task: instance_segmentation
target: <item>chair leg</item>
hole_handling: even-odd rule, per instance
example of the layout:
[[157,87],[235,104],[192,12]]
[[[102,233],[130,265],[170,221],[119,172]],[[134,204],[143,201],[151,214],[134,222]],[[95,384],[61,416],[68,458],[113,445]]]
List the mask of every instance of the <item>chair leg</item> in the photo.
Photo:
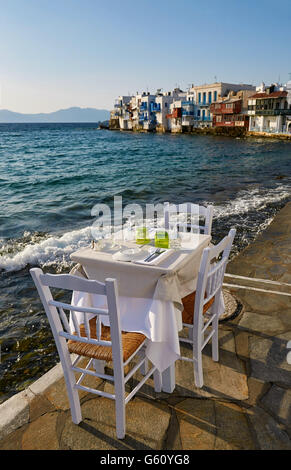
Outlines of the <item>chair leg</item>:
[[69,401],[70,405],[72,420],[75,424],[79,424],[82,420],[82,418],[80,402],[78,391],[75,387],[75,380],[74,375],[72,371],[66,371],[63,367],[64,372],[64,376],[66,384]]
[[143,376],[145,376],[147,374],[148,370],[148,360],[146,357],[145,361],[140,368],[140,371]]
[[124,439],[125,435],[126,428],[125,417],[125,399],[124,390],[121,394],[117,389],[115,389],[116,393],[116,401],[115,405],[116,415],[116,434],[118,439]]
[[106,361],[99,360],[95,360],[94,358],[93,362],[93,366],[96,372],[97,373],[104,374],[105,372],[105,367]]
[[194,344],[193,351],[193,356],[194,374],[194,378],[196,387],[200,388],[203,387],[204,382],[203,381],[203,371],[202,358],[202,354],[201,349],[199,344],[197,345]]
[[219,318],[218,314],[217,314],[213,321],[213,324],[214,334],[212,338],[212,357],[213,361],[219,361],[219,332],[218,328],[219,322]]
[[156,369],[153,374],[154,380],[154,386],[155,392],[161,392],[162,390],[162,374]]

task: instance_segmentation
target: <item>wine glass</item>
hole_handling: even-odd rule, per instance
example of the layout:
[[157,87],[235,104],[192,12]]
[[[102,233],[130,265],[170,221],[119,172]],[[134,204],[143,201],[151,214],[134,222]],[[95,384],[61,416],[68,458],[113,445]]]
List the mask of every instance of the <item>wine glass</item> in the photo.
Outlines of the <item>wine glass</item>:
[[104,235],[103,231],[99,230],[94,235],[95,241],[93,241],[93,249],[96,251],[101,251],[104,246]]
[[110,249],[115,250],[119,250],[121,247],[120,243],[117,241],[118,239],[114,233],[113,233],[111,237],[111,240]]

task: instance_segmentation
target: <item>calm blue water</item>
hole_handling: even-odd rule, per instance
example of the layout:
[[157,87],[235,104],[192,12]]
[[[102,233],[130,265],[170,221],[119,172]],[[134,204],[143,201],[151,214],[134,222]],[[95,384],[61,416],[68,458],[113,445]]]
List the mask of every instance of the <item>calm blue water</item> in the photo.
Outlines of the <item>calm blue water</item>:
[[100,202],[112,205],[114,195],[122,195],[124,204],[135,202],[142,204],[162,201],[211,203],[215,205],[214,240],[217,241],[226,234],[230,226],[237,226],[236,251],[246,246],[271,219],[275,213],[291,196],[291,142],[259,139],[236,139],[219,137],[122,133],[96,129],[95,124],[40,124],[0,124],[0,272],[1,280],[0,303],[0,340],[2,344],[2,360],[0,366],[0,393],[3,399],[36,378],[55,363],[57,358],[43,311],[28,273],[28,267],[40,265],[53,271],[67,271],[70,267],[69,255],[79,247],[88,244],[91,238],[90,227],[94,220],[90,215],[93,205]]

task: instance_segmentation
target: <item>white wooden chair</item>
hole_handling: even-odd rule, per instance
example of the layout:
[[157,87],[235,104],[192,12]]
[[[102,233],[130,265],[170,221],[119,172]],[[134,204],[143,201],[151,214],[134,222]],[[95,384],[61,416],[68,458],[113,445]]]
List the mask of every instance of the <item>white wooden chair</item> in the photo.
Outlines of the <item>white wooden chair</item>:
[[[161,390],[160,374],[154,366],[129,394],[125,397],[125,385],[137,370],[144,365],[146,359],[144,348],[146,338],[143,334],[131,332],[121,332],[120,325],[118,295],[116,279],[106,279],[104,284],[94,280],[87,280],[79,277],[66,274],[60,275],[44,274],[40,268],[32,268],[30,272],[36,286],[48,318],[53,334],[63,369],[70,405],[73,423],[79,424],[82,420],[78,390],[83,390],[115,400],[116,404],[116,431],[118,439],[123,439],[125,435],[125,406],[152,374],[154,374],[156,392]],[[108,310],[95,308],[77,307],[54,300],[51,293],[50,287],[103,295],[107,297]],[[86,375],[93,376],[113,381],[115,389],[114,394],[90,388],[81,384]],[[113,363],[113,376],[107,375],[103,371],[91,370],[95,362],[100,365],[100,361],[109,361]],[[124,367],[128,365],[137,353],[141,358],[125,377]],[[111,327],[105,327],[101,324],[100,315],[108,315]],[[86,368],[77,367],[77,364],[83,356],[89,358]],[[71,331],[66,312],[70,312],[75,331]],[[77,322],[76,312],[82,312],[84,321],[81,325]],[[72,362],[70,353],[77,353],[77,358]],[[77,381],[74,373],[81,373]],[[88,314],[94,314],[94,317],[88,320]]]
[[[212,358],[215,362],[219,360],[218,340],[219,305],[225,271],[236,230],[232,228],[229,233],[218,245],[206,248],[203,251],[198,276],[196,291],[183,299],[184,310],[182,313],[183,326],[189,328],[189,334],[188,338],[179,338],[181,342],[189,343],[193,345],[193,357],[191,358],[181,356],[181,360],[191,361],[194,365],[194,371],[195,385],[200,388],[203,386],[202,351],[212,337]],[[204,314],[211,308],[211,312],[209,320],[204,325]],[[208,328],[211,330],[205,340],[205,335]]]
[[[168,230],[174,228],[185,228],[193,232],[197,233],[197,231],[204,234],[211,235],[212,224],[213,216],[213,206],[209,206],[205,207],[200,205],[195,205],[192,203],[185,203],[180,205],[183,206],[183,211],[179,211],[179,206],[179,205],[171,204],[168,202],[164,202],[164,213],[165,229]],[[196,224],[192,224],[189,222],[171,222],[170,217],[171,212],[177,214],[185,213],[187,217],[190,216],[193,209],[193,205],[197,211],[197,219],[199,216],[199,223],[201,218],[204,219],[204,225]]]

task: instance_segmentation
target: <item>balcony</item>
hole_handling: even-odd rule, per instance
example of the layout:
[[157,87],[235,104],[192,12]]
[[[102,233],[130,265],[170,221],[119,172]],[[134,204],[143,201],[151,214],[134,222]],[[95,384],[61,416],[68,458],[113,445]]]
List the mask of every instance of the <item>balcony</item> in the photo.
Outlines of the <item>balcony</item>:
[[291,115],[291,109],[261,109],[258,107],[256,107],[255,112],[256,115],[269,116],[287,115]]
[[151,111],[154,112],[161,112],[161,107],[160,103],[153,103],[151,106]]
[[194,116],[182,116],[182,125],[185,126],[193,125],[194,123]]
[[194,103],[191,101],[182,101],[182,107],[190,106],[194,106]]
[[140,111],[146,111],[147,109],[147,103],[143,102],[144,103],[141,103],[140,107]]
[[203,101],[201,102],[200,103],[199,101],[198,106],[202,107],[207,106],[207,107],[211,105],[211,102]]
[[190,111],[182,110],[182,116],[194,116],[194,111]]
[[172,117],[175,118],[180,118],[182,115],[182,108],[174,108],[172,111]]
[[195,115],[194,120],[199,121],[203,121],[203,122],[205,121],[210,122],[212,121],[212,117],[210,116],[196,116]]
[[148,119],[147,115],[140,115],[139,118],[139,122],[143,122],[148,121]]
[[216,114],[238,114],[240,113],[242,108],[241,101],[237,101],[239,102],[231,103],[222,103],[218,105],[219,104],[212,104],[210,108],[211,113]]

